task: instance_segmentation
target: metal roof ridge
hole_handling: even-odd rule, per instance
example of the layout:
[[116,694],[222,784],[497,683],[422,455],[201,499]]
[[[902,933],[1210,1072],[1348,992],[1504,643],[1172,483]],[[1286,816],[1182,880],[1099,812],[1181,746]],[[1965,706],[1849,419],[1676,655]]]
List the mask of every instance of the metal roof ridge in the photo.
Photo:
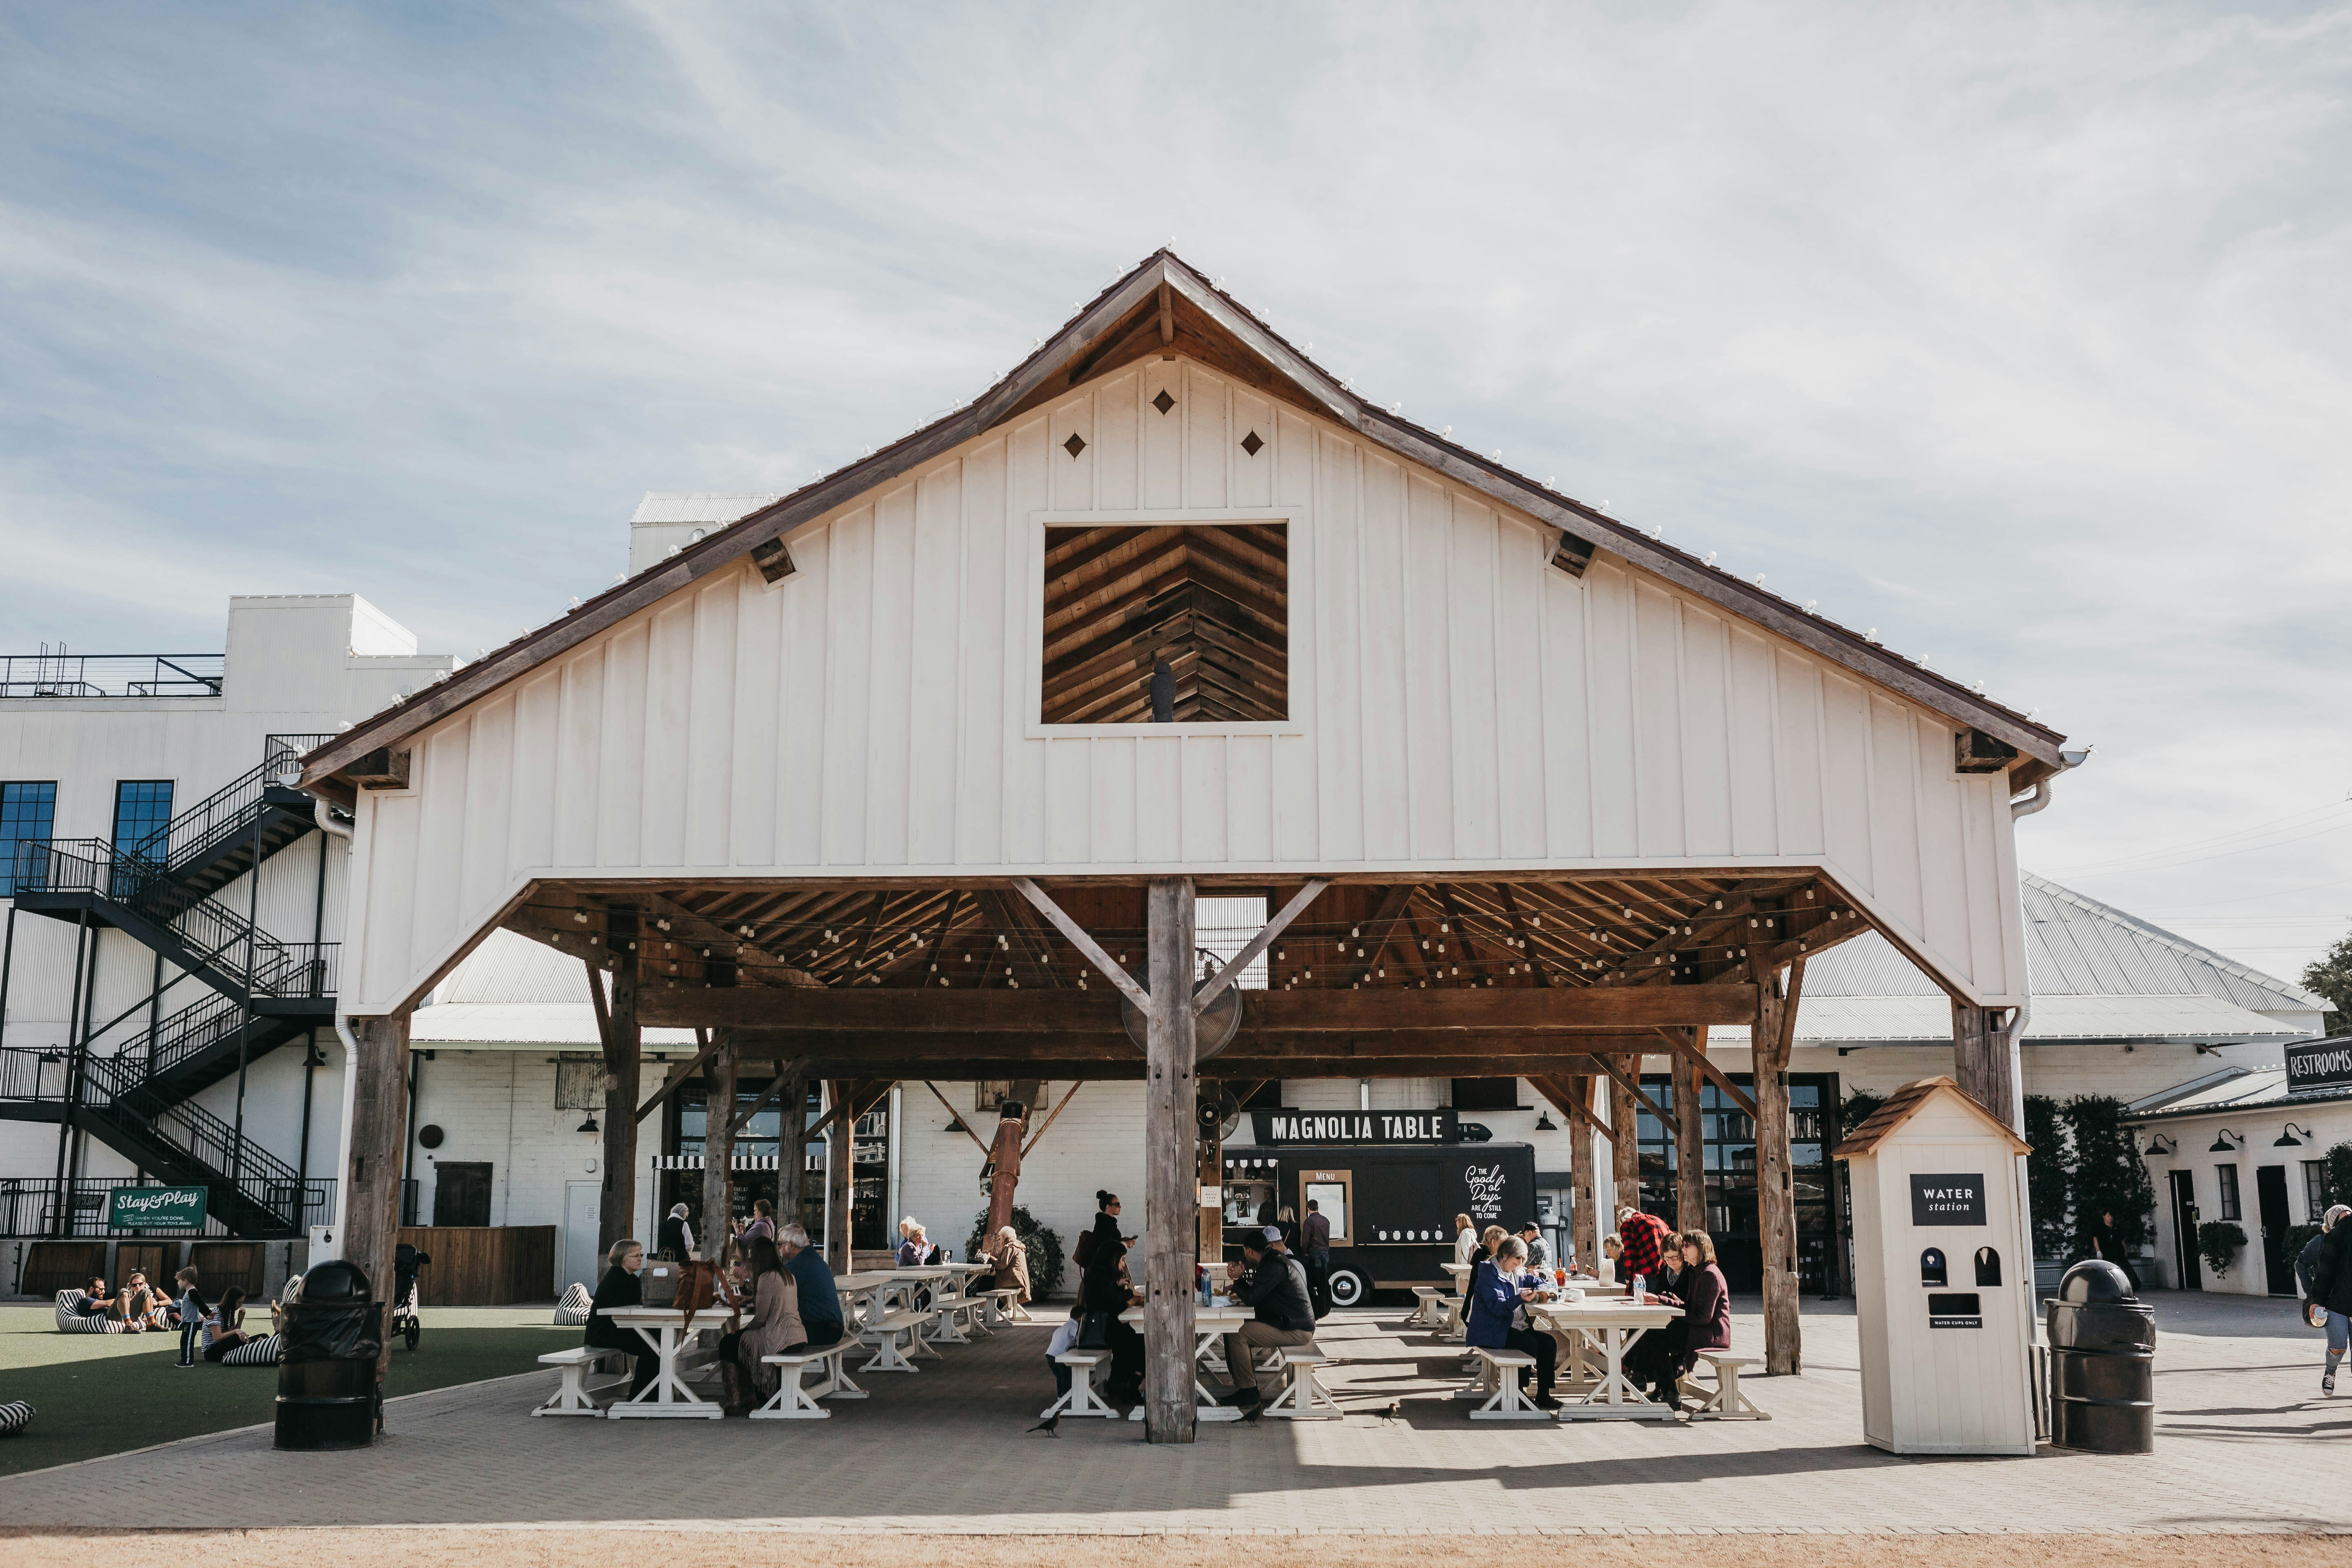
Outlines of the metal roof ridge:
[[2091,913],[2100,915],[2232,974],[2323,1012],[2335,1010],[2328,1000],[2284,980],[2251,968],[2217,952],[2090,896],[2021,868],[2020,879]]

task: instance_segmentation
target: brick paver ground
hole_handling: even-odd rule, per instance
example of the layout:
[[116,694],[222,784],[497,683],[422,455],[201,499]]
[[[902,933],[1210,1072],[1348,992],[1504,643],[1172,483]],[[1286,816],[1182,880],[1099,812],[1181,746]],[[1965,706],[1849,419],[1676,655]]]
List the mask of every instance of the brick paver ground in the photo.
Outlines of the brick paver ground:
[[[1128,1424],[1067,1422],[1056,1437],[1025,1432],[1050,1394],[1042,1326],[1002,1332],[910,1377],[869,1377],[877,1397],[812,1423],[626,1423],[530,1418],[552,1375],[447,1390],[395,1404],[385,1439],[364,1455],[278,1454],[259,1429],[0,1480],[0,1518],[16,1526],[115,1527],[740,1521],[801,1530],[1022,1532],[1366,1531],[1444,1534],[1643,1531],[2000,1531],[2352,1530],[2352,1379],[2340,1403],[2317,1395],[2318,1343],[2285,1302],[2160,1295],[2158,1451],[2150,1456],[1920,1460],[1885,1455],[1861,1442],[1854,1321],[1837,1304],[1806,1304],[1806,1374],[1752,1383],[1770,1423],[1471,1424],[1463,1403],[1437,1397],[1455,1384],[1460,1352],[1381,1312],[1334,1319],[1321,1338],[1345,1360],[1333,1380],[1350,1414],[1345,1422],[1207,1426],[1191,1447],[1152,1447]],[[1760,1321],[1752,1310],[1735,1315],[1736,1349],[1760,1354]]]

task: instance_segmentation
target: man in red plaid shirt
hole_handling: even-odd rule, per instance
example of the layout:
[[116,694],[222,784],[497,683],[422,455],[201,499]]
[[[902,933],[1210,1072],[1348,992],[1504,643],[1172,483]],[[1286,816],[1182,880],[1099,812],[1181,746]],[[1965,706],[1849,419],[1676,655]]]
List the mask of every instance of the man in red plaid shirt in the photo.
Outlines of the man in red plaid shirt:
[[1664,1250],[1671,1241],[1671,1233],[1663,1219],[1626,1205],[1618,1209],[1618,1234],[1622,1249],[1616,1268],[1630,1296],[1634,1277],[1638,1275],[1655,1279]]

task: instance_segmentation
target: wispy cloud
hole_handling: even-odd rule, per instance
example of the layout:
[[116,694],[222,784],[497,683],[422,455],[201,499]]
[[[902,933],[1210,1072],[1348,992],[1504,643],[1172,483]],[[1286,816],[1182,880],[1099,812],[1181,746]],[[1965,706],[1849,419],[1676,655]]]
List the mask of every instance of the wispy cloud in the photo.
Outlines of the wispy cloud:
[[[776,8],[646,5],[544,12],[48,8],[0,28],[0,614],[18,641],[206,641],[231,589],[358,588],[446,648],[499,640],[609,577],[639,490],[793,484],[976,392],[1114,273],[1168,237],[1361,387],[1784,590],[2101,745],[2024,834],[2028,863],[2087,866],[2340,799],[2352,781],[2343,701],[2352,483],[2352,7],[2128,5],[1600,7]],[[2098,872],[2085,888],[2289,968],[2300,954],[2194,917],[2336,919],[2352,886],[2352,847],[2324,837],[2179,868]]]

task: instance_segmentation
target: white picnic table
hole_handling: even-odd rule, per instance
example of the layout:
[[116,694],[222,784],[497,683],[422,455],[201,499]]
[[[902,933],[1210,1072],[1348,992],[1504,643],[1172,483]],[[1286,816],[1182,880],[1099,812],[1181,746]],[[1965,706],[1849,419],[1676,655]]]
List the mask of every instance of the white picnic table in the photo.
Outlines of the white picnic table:
[[887,1298],[913,1289],[912,1283],[902,1279],[897,1270],[874,1270],[840,1276],[835,1279],[835,1289],[845,1302],[855,1303],[852,1328],[871,1327],[887,1310]]
[[[1564,1402],[1558,1415],[1560,1420],[1619,1418],[1674,1419],[1674,1407],[1653,1401],[1625,1380],[1622,1364],[1625,1350],[1647,1331],[1668,1325],[1682,1317],[1681,1308],[1641,1303],[1620,1294],[1527,1304],[1528,1316],[1560,1340],[1583,1391],[1580,1396]],[[1590,1375],[1591,1357],[1597,1353],[1601,1363],[1598,1377]]]
[[[698,1396],[678,1373],[677,1361],[688,1342],[687,1313],[678,1308],[636,1306],[599,1309],[609,1321],[635,1331],[656,1354],[659,1366],[655,1379],[635,1398],[615,1402],[606,1412],[608,1418],[722,1418],[722,1405]],[[724,1329],[730,1314],[725,1307],[716,1307],[696,1312],[693,1333]]]
[[[1236,1407],[1218,1404],[1218,1396],[1203,1383],[1201,1363],[1225,1334],[1234,1331],[1255,1317],[1252,1309],[1237,1305],[1224,1304],[1193,1308],[1196,1342],[1193,1356],[1197,1422],[1240,1421],[1245,1413]],[[1140,1331],[1146,1312],[1142,1307],[1133,1307],[1120,1313],[1120,1321]],[[1143,1406],[1139,1404],[1129,1419],[1138,1421],[1143,1417]]]

